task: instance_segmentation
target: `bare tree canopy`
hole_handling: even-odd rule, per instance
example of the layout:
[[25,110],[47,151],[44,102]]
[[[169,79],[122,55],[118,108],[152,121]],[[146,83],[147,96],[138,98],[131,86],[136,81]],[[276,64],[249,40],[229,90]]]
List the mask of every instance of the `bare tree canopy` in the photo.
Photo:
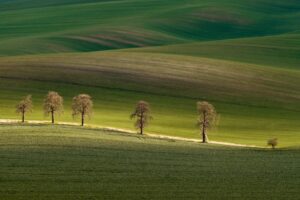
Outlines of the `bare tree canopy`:
[[139,129],[140,129],[140,134],[142,135],[144,131],[145,126],[147,126],[150,119],[152,119],[151,115],[150,114],[150,106],[148,102],[144,101],[139,101],[136,105],[134,112],[130,115],[131,119],[135,118],[137,119],[135,123],[135,127]]
[[56,113],[60,114],[63,110],[63,97],[61,97],[58,93],[53,91],[49,91],[44,100],[44,112],[46,116],[50,116],[48,115],[51,114],[52,123],[54,123],[54,117]]
[[79,94],[79,95],[74,97],[73,100],[72,106],[73,114],[72,112],[73,117],[78,116],[76,115],[81,115],[81,125],[84,126],[85,118],[85,116],[91,117],[93,106],[93,102],[91,96],[87,94]]
[[22,115],[22,123],[26,122],[25,121],[25,115],[27,112],[31,112],[32,110],[32,96],[30,95],[25,96],[19,103],[18,103],[16,107],[16,111],[17,113]]
[[272,138],[274,139],[269,139],[267,143],[268,145],[272,147],[272,149],[276,149],[275,148],[278,144],[278,139],[276,138]]
[[201,128],[202,136],[202,142],[205,143],[206,143],[208,139],[207,134],[207,129],[212,127],[216,119],[217,114],[215,109],[213,105],[205,101],[201,101],[203,102],[197,102],[197,109],[199,116],[198,122],[198,126]]

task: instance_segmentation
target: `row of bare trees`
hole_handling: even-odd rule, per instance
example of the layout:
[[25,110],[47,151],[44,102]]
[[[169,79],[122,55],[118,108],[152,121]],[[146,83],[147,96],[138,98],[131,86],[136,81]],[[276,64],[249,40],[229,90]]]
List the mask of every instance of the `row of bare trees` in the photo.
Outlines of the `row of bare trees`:
[[[203,143],[206,143],[208,139],[207,134],[207,129],[211,128],[215,121],[217,114],[215,109],[213,105],[205,101],[197,102],[197,109],[199,116],[197,125],[200,127],[202,138]],[[74,117],[80,115],[81,119],[81,125],[84,126],[86,116],[90,117],[92,112],[93,106],[93,102],[91,96],[87,94],[80,94],[72,98],[72,116]],[[55,115],[63,113],[63,97],[56,92],[50,90],[44,99],[43,105],[43,109],[46,116],[51,116],[51,121],[54,125],[55,119]],[[139,101],[136,106],[133,113],[130,116],[131,119],[136,119],[135,126],[139,131],[141,135],[144,133],[144,129],[152,118],[150,111],[150,106],[148,102],[144,101]],[[32,98],[30,94],[22,99],[16,107],[16,111],[21,114],[23,124],[25,121],[25,114],[32,111]]]
[[[92,112],[93,104],[92,97],[86,94],[80,94],[76,96],[75,96],[72,101],[72,116],[75,117],[79,115],[81,116],[81,125],[84,126],[85,118],[86,116],[90,117]],[[51,121],[53,125],[55,122],[55,115],[60,114],[63,112],[63,97],[58,94],[57,92],[51,91],[50,90],[44,99],[43,105],[43,109],[46,116],[51,116]],[[31,95],[27,95],[18,103],[16,107],[16,112],[20,114],[21,114],[23,124],[25,121],[25,114],[32,111],[33,104],[32,101],[32,97]]]
[[[207,133],[207,129],[211,128],[214,124],[216,120],[217,114],[215,109],[213,105],[205,101],[200,101],[202,102],[197,102],[197,109],[199,116],[197,124],[200,128],[201,129],[202,141],[203,143],[207,143],[208,139]],[[135,123],[135,127],[139,129],[140,130],[140,134],[143,134],[144,128],[148,123],[148,121],[153,118],[150,114],[150,108],[149,103],[148,103],[144,101],[139,101],[132,115],[131,114],[131,118],[137,118],[136,122]]]

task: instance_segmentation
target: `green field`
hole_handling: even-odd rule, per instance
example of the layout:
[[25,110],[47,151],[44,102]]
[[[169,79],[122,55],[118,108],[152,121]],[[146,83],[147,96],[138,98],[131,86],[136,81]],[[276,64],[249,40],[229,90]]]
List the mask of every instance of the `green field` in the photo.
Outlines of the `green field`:
[[0,119],[16,119],[15,105],[23,95],[33,94],[34,110],[26,119],[47,120],[42,113],[42,99],[49,90],[58,91],[65,99],[65,111],[57,120],[67,122],[74,121],[71,116],[70,106],[72,97],[80,93],[89,93],[95,102],[94,113],[89,124],[122,128],[133,130],[133,123],[129,118],[136,101],[143,99],[151,103],[153,119],[145,132],[192,138],[199,138],[199,131],[195,126],[197,118],[196,105],[197,100],[206,100],[214,104],[219,114],[218,126],[209,132],[210,140],[265,146],[267,139],[278,137],[280,147],[300,146],[300,67],[300,6],[298,0],[278,1],[265,0],[251,1],[223,0],[217,1],[171,0],[124,0],[120,1],[106,0],[72,1],[0,0]]
[[177,45],[168,45],[157,48],[157,47],[144,48],[141,52],[166,53],[171,54],[192,56],[199,57],[204,57],[216,59],[233,61],[256,64],[260,65],[284,68],[295,69],[299,70],[300,56],[300,33],[291,33],[287,34],[271,36],[236,39],[231,39],[219,41],[199,42],[194,42]]
[[196,100],[209,100],[214,104],[220,115],[218,127],[210,132],[211,139],[237,143],[265,145],[267,138],[278,137],[282,146],[291,146],[299,144],[300,130],[299,120],[300,72],[295,70],[265,67],[247,64],[213,60],[204,58],[146,53],[112,52],[104,53],[74,54],[1,58],[1,79],[0,86],[2,90],[1,97],[1,118],[17,118],[14,107],[20,97],[28,93],[33,94],[34,104],[34,112],[29,115],[29,119],[45,120],[42,110],[42,100],[48,90],[56,90],[65,96],[65,113],[59,117],[59,121],[72,121],[70,105],[72,97],[81,92],[92,94],[95,103],[94,114],[88,123],[129,129],[133,129],[133,122],[128,118],[137,100],[143,99],[151,102],[153,119],[147,130],[148,132],[187,137],[199,137],[199,130],[195,127],[197,115],[195,108]]
[[33,54],[52,52],[81,51],[89,51],[138,47],[178,43],[184,43],[190,41],[202,41],[281,34],[289,32],[299,31],[300,7],[298,0],[290,0],[282,2],[281,0],[259,0],[254,2],[250,0],[239,1],[235,0],[220,0],[216,1],[206,0],[188,0],[184,1],[180,0],[123,0],[119,1],[113,0],[77,0],[73,1],[69,0],[54,1],[46,0],[42,2],[35,0],[1,0],[0,5],[0,55]]
[[162,140],[94,129],[86,129],[72,126],[28,125],[23,126],[17,125],[0,125],[0,164],[1,174],[0,189],[1,199],[53,199],[57,200],[64,199],[284,199],[295,200],[299,198],[299,187],[300,181],[299,170],[300,158],[299,149],[285,149],[279,150],[238,148],[208,145],[170,140]]

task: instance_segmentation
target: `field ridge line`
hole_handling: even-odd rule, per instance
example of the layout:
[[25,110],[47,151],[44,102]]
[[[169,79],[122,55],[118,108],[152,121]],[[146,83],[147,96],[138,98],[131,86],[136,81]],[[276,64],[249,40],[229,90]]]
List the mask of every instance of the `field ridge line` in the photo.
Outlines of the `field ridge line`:
[[[146,133],[145,135],[152,138],[163,139],[167,139],[180,141],[193,142],[200,143],[203,141],[199,139],[188,138],[175,136],[159,135],[161,134]],[[209,140],[208,144],[213,144],[227,146],[242,147],[261,148],[265,148],[259,146],[253,145],[249,145],[233,143],[226,142],[214,141]],[[116,131],[130,133],[135,133],[137,132],[131,130],[105,126],[93,125],[87,125],[86,127],[103,129],[112,131]],[[0,124],[5,124],[20,123],[20,120],[12,119],[0,119]],[[28,124],[46,124],[50,123],[50,121],[44,120],[29,120],[25,122]],[[60,125],[68,125],[75,126],[80,125],[79,123],[71,122],[58,122],[55,124]]]

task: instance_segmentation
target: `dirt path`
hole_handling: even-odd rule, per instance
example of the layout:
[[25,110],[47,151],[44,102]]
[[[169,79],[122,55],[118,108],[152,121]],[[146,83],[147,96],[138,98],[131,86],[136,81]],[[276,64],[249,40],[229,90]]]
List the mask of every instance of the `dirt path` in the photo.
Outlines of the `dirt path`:
[[[166,139],[181,141],[184,141],[201,143],[201,140],[197,139],[188,138],[172,136],[161,135],[157,134],[148,133],[144,135],[151,137],[151,138]],[[132,133],[136,134],[136,131],[129,130],[112,127],[101,126],[97,125],[88,125],[85,127],[95,128],[104,129],[112,131],[117,131],[121,132]],[[228,146],[243,147],[262,148],[264,147],[261,147],[253,145],[248,145],[232,143],[215,141],[209,141],[210,144],[223,145]],[[0,124],[6,124],[19,123],[20,121],[21,120],[9,119],[0,119]],[[50,122],[51,121],[35,120],[29,120],[25,122],[29,124],[49,124]],[[55,124],[64,125],[68,125],[77,126],[81,125],[79,123],[65,122],[58,122]]]
[[[170,136],[155,134],[145,134],[148,136],[155,138],[169,139],[181,141],[185,141],[201,143],[202,141],[203,140],[189,138],[179,137],[174,136]],[[262,147],[261,147],[253,145],[248,145],[232,143],[225,142],[213,141],[209,140],[208,144],[213,144],[229,146],[242,147],[247,147],[260,148],[264,148]]]

